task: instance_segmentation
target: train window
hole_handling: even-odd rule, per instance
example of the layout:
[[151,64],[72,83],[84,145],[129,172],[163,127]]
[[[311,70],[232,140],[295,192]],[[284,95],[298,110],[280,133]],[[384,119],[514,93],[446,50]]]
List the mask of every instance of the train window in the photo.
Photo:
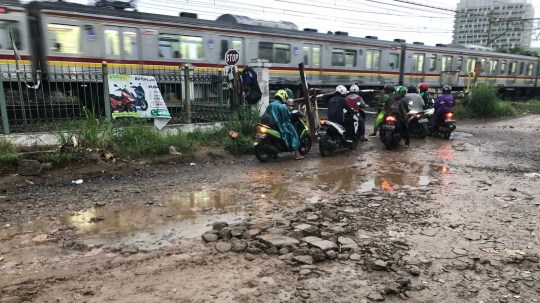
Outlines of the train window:
[[198,60],[203,59],[204,54],[203,51],[203,37],[183,36],[167,34],[159,34],[159,54],[161,58],[166,58],[170,59],[177,58],[193,60]]
[[259,56],[261,59],[265,59],[272,63],[285,64],[290,63],[291,59],[291,46],[288,44],[281,44],[266,42],[259,42]]
[[498,60],[490,60],[490,64],[489,62],[490,68],[490,74],[492,75],[496,75],[497,71],[498,64]]
[[308,46],[304,46],[303,48],[304,60],[304,64],[305,66],[309,66],[310,58],[311,48]]
[[441,70],[442,72],[449,71],[452,69],[453,57],[451,56],[443,56],[441,66]]
[[318,47],[314,47],[312,48],[313,54],[313,59],[312,65],[317,67],[320,66],[320,48]]
[[477,59],[475,58],[468,58],[467,61],[467,72],[473,72],[475,70],[476,62]]
[[237,50],[240,55],[242,55],[242,51],[243,49],[242,44],[243,46],[243,42],[240,37],[239,39],[233,39],[232,43],[233,47],[233,49]]
[[521,62],[520,65],[519,75],[523,75],[525,71],[525,63],[523,62]]
[[80,27],[78,26],[63,25],[57,24],[48,24],[47,26],[49,34],[49,46],[52,51],[60,53],[75,54],[80,53]]
[[20,30],[19,26],[19,22],[15,21],[11,21],[1,20],[0,23],[0,49],[4,49],[11,50],[13,49],[11,39],[9,35],[10,31],[15,43],[16,48],[20,50],[22,48]]
[[112,55],[119,56],[120,54],[120,47],[119,32],[116,30],[106,30],[104,31],[105,37],[105,42],[106,54],[108,55]]
[[501,74],[505,74],[506,72],[506,65],[507,61],[505,60],[504,59],[501,63]]
[[485,71],[486,63],[486,59],[481,59],[481,73],[484,73]]
[[425,55],[423,54],[414,54],[413,57],[413,72],[423,72],[424,70],[424,63]]
[[509,69],[509,73],[510,75],[514,75],[516,71],[517,62],[511,62],[510,65]]
[[137,56],[137,34],[134,32],[125,31],[123,32],[123,36],[124,54],[127,56]]
[[229,41],[227,40],[221,40],[221,57],[220,57],[223,61],[225,58],[225,54],[229,49]]
[[357,62],[357,52],[356,50],[344,49],[340,49],[334,48],[332,52],[332,66],[353,67],[355,67]]
[[399,69],[399,54],[390,54],[389,57],[389,69]]
[[457,71],[461,71],[462,69],[463,61],[463,57],[461,56],[458,57],[457,67]]
[[529,77],[533,75],[534,64],[533,63],[529,63],[527,69],[527,76],[529,76]]
[[432,55],[430,61],[430,71],[435,71],[437,67],[437,55]]

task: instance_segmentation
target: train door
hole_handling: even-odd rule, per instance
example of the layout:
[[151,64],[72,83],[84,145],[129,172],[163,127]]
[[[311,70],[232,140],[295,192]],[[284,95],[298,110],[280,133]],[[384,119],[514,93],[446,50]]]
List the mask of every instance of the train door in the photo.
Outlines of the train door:
[[366,52],[365,63],[366,70],[368,74],[366,78],[369,83],[379,83],[380,73],[381,51],[379,50],[367,50]]
[[509,85],[513,85],[516,83],[516,79],[517,71],[516,73],[517,67],[517,61],[511,61],[510,64],[508,72],[508,77],[507,84]]
[[118,64],[118,68],[113,68],[112,71],[116,73],[138,74],[140,66],[140,55],[139,46],[140,44],[138,30],[134,28],[113,26],[104,26],[105,56],[106,60]]
[[418,53],[414,53],[412,57],[412,67],[411,72],[410,83],[417,83],[424,82],[425,57],[425,54]]
[[220,47],[220,62],[225,64],[225,53],[230,49],[234,49],[238,51],[240,55],[239,62],[236,64],[240,66],[245,65],[246,60],[246,54],[244,51],[244,39],[239,37],[225,36],[221,36]]
[[307,69],[306,76],[308,82],[311,83],[319,82],[321,79],[321,45],[313,44],[303,44],[303,57],[304,65]]

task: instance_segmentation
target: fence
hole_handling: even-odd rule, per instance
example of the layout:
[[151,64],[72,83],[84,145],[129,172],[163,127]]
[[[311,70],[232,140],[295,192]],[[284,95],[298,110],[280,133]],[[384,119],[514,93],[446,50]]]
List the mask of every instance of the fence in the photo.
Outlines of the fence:
[[[234,108],[239,105],[238,95],[228,88],[222,69],[196,69],[186,66],[173,67],[151,66],[147,68],[137,65],[129,65],[101,64],[48,66],[47,72],[22,70],[18,72],[8,65],[0,65],[0,71],[3,83],[0,87],[0,101],[1,121],[0,125],[2,133],[20,133],[24,132],[49,131],[60,129],[69,121],[86,118],[86,109],[102,117],[107,117],[110,109],[108,95],[103,80],[109,74],[126,74],[148,76],[153,76],[156,80],[172,118],[170,123],[190,123],[223,121]],[[114,120],[130,119],[128,118],[118,118]]]

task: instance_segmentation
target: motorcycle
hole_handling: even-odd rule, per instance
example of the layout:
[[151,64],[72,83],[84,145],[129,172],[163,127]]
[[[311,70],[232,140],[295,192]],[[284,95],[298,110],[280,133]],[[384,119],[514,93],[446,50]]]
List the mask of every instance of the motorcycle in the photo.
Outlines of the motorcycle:
[[[452,133],[456,128],[455,122],[456,124],[455,118],[453,112],[447,112],[444,116],[439,118],[441,120],[436,122],[435,133],[442,135],[445,139],[449,139],[450,138]],[[427,116],[430,120],[434,118],[435,110],[434,108],[431,108],[425,111],[426,118]]]
[[125,112],[136,112],[137,110],[134,104],[134,99],[131,93],[125,88],[120,88],[115,84],[113,86],[118,88],[116,91],[120,91],[120,96],[115,95],[110,93],[109,98],[110,102],[112,111]]
[[394,114],[390,114],[385,117],[380,126],[379,132],[380,134],[380,139],[385,145],[387,150],[393,149],[391,148],[398,146],[402,138],[402,134],[397,125],[398,121],[396,116]]
[[[358,133],[359,117],[360,113],[356,113],[353,115],[354,123],[354,133],[352,142],[348,142],[345,138],[345,128],[341,124],[325,119],[320,120],[320,125],[321,127],[317,133],[317,136],[320,137],[319,146],[319,150],[322,156],[327,157],[332,155],[335,151],[346,148],[353,150],[357,147],[359,140],[357,133]],[[346,110],[343,111],[346,113]]]
[[148,107],[148,103],[145,98],[145,92],[140,83],[139,82],[139,86],[134,86],[130,81],[131,88],[134,89],[135,94],[131,93],[133,97],[135,106],[139,106],[141,110],[146,111]]
[[429,121],[427,117],[426,118],[425,113],[424,111],[418,112],[414,111],[410,111],[408,114],[409,118],[409,133],[419,138],[420,139],[426,139],[424,138],[428,135],[429,129]]
[[[258,122],[257,131],[255,136],[254,149],[255,154],[258,160],[262,162],[267,162],[272,158],[276,158],[278,153],[283,152],[287,152],[288,150],[280,134],[278,129]],[[290,115],[291,122],[295,127],[297,133],[300,140],[300,147],[299,152],[303,155],[307,154],[310,150],[312,145],[312,141],[309,132],[308,124],[300,118],[305,117],[299,110],[293,110]]]

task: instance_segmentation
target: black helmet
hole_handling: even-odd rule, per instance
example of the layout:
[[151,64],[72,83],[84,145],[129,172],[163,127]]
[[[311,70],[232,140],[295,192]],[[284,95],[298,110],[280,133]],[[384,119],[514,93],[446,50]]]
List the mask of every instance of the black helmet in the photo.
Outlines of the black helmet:
[[394,85],[390,84],[386,84],[383,89],[385,92],[390,94],[395,92],[395,89]]
[[442,90],[443,92],[443,94],[450,94],[452,91],[452,87],[449,85],[445,85]]
[[407,92],[410,93],[417,93],[417,87],[413,85],[411,85],[407,87]]

